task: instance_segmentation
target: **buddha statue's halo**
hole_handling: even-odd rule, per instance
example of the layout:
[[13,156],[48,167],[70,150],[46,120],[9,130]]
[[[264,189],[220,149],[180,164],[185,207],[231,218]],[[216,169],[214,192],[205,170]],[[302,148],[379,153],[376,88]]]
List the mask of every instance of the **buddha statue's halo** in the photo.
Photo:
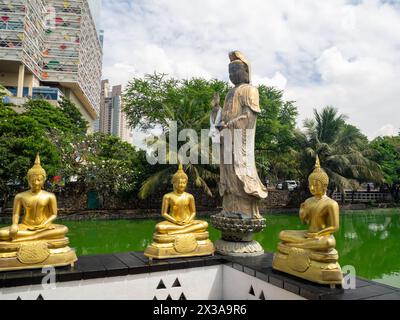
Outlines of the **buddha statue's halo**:
[[310,182],[314,180],[320,181],[324,186],[328,186],[329,182],[329,178],[324,169],[321,168],[319,156],[317,154],[316,161],[316,162],[314,170],[309,177],[309,180]]
[[172,179],[172,183],[174,184],[180,180],[180,179],[184,179],[188,181],[188,177],[183,169],[183,165],[181,164],[179,164],[179,167],[177,172],[173,175]]
[[236,50],[229,53],[229,56],[231,63],[239,63],[237,62],[243,63],[246,67],[249,77],[249,84],[251,81],[251,67],[250,63],[246,58],[240,51]]
[[42,168],[39,154],[37,154],[34,165],[33,166],[28,172],[27,177],[28,175],[28,179],[33,175],[42,175],[46,180],[47,176],[46,171]]

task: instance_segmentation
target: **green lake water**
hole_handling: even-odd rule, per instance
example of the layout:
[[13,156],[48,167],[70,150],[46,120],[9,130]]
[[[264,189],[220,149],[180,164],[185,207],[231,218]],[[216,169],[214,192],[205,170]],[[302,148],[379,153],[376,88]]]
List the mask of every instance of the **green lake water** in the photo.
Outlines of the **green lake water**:
[[[384,283],[400,288],[400,210],[376,210],[360,212],[346,212],[341,215],[341,227],[339,232],[335,235],[337,240],[337,249],[340,255],[340,262],[342,266],[351,265],[355,267],[358,276]],[[71,246],[76,249],[78,256],[94,254],[101,254],[134,251],[143,251],[151,242],[156,220],[118,220],[114,221],[95,221],[61,222],[70,228],[69,235]],[[267,252],[275,252],[278,241],[278,237],[280,230],[287,230],[306,229],[301,224],[297,215],[290,215],[281,214],[266,216],[267,222],[266,230],[256,235],[255,239],[260,242]],[[210,227],[210,236],[212,241],[219,240],[220,232]]]

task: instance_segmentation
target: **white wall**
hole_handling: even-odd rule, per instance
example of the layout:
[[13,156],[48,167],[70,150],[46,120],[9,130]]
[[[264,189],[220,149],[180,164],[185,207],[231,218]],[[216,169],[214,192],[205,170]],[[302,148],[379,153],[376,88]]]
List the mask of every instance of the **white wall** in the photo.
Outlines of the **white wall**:
[[[18,73],[10,73],[0,72],[0,83],[4,86],[13,86],[17,87],[18,85]],[[29,87],[33,80],[33,87],[35,87],[39,86],[39,81],[34,75],[30,74],[25,74],[24,79],[24,87]]]
[[85,108],[80,101],[76,96],[71,89],[67,88],[62,88],[62,90],[66,97],[72,101],[76,106],[79,110],[81,114],[86,121],[88,121],[89,125],[88,133],[93,133],[94,131],[94,121],[86,110]]
[[[46,300],[151,300],[155,297],[159,300],[166,300],[169,294],[173,300],[178,300],[183,293],[187,300],[259,300],[262,291],[266,300],[305,300],[304,298],[274,286],[261,280],[224,265],[215,266],[145,274],[77,281],[61,283],[57,283],[55,288],[47,288],[40,285],[0,289],[0,300],[15,300],[19,297],[23,300],[36,300],[40,295]],[[166,289],[157,289],[161,280],[164,284]],[[180,283],[180,287],[172,287],[177,278]],[[251,286],[254,291],[254,295],[249,294]]]
[[[259,300],[262,292],[266,300],[306,300],[300,296],[272,285],[259,279],[227,266],[223,266],[223,300]],[[252,289],[253,287],[254,295],[250,294],[251,287]]]
[[[155,296],[159,300],[166,300],[169,294],[173,300],[178,300],[183,293],[188,300],[217,300],[221,298],[222,294],[222,266],[213,266],[209,267],[152,273],[119,277],[85,280],[61,283],[57,283],[55,289],[47,288],[47,289],[40,285],[0,289],[0,300],[15,300],[19,297],[23,300],[35,300],[41,295],[46,300],[153,300]],[[161,279],[165,285],[167,289],[157,289]],[[173,285],[177,278],[182,286],[173,288]]]

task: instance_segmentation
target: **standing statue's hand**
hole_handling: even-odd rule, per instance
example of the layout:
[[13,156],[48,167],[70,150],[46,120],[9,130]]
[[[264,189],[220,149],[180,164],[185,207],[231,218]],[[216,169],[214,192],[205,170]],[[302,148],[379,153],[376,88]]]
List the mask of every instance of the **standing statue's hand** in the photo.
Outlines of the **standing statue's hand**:
[[221,131],[228,128],[227,124],[224,123],[226,122],[220,122],[222,123],[218,124],[219,125],[215,127],[220,131]]
[[14,240],[16,237],[19,230],[18,225],[12,225],[10,228],[10,236],[11,240]]

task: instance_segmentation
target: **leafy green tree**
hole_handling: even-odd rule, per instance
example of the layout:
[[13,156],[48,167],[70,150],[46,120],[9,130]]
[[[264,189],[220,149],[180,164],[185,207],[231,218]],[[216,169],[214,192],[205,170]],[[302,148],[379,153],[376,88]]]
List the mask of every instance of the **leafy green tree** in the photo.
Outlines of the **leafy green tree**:
[[61,105],[63,107],[57,107],[45,100],[30,100],[22,106],[27,110],[23,114],[36,120],[45,132],[51,133],[52,131],[56,130],[66,134],[83,134],[87,132],[81,126],[85,122],[81,116],[76,114],[76,107],[69,101],[65,100]]
[[376,151],[372,158],[375,161],[379,164],[382,169],[385,179],[385,183],[392,185],[396,183],[400,183],[400,136],[392,137],[385,136],[387,137],[379,137],[373,140],[370,145],[372,149]]
[[147,173],[147,168],[145,164],[145,155],[143,151],[136,151],[133,146],[112,135],[106,135],[99,133],[85,136],[81,135],[75,136],[70,136],[68,140],[64,136],[56,135],[53,136],[53,142],[61,152],[62,160],[64,164],[62,171],[62,176],[76,179],[75,187],[75,191],[80,192],[84,190],[95,190],[105,202],[110,195],[114,195],[123,192],[137,192],[143,180]]
[[44,168],[46,169],[48,176],[52,176],[61,174],[65,164],[62,160],[62,154],[52,141],[53,136],[67,137],[86,134],[86,122],[79,113],[76,107],[69,100],[63,100],[60,107],[57,107],[44,100],[30,100],[22,107],[26,110],[21,113],[15,112],[11,106],[4,106],[0,101],[0,191],[5,199],[3,206],[6,206],[7,200],[13,193],[15,188],[22,185],[26,185],[26,181],[25,177],[35,158],[36,154],[40,153]]
[[[197,130],[207,127],[205,122],[208,118],[211,111],[211,107],[210,103],[215,92],[218,92],[223,100],[228,90],[227,83],[217,80],[207,80],[199,78],[195,78],[187,80],[179,80],[169,77],[165,74],[156,73],[152,75],[147,74],[144,78],[134,78],[128,85],[124,95],[125,112],[126,112],[131,126],[143,130],[152,129],[159,125],[166,130],[169,125],[169,121],[178,119],[183,106],[187,106],[186,103],[191,103],[191,108],[190,112],[185,112],[185,116],[194,116],[196,120],[204,119],[200,122],[182,117],[181,121],[178,125],[178,130],[189,128]],[[187,124],[193,125],[195,127],[188,127]]]
[[[168,133],[170,121],[176,121],[178,132],[184,129],[194,129],[200,137],[201,130],[209,128],[209,119],[211,111],[211,102],[215,93],[219,92],[222,102],[229,88],[227,83],[217,80],[207,80],[199,78],[194,78],[187,80],[180,80],[169,78],[164,74],[156,73],[152,75],[147,75],[143,78],[135,78],[130,82],[124,95],[125,109],[131,126],[144,130],[160,127]],[[185,168],[195,186],[200,187],[211,196],[212,193],[209,183],[213,184],[218,176],[217,168],[210,166],[189,164]],[[155,173],[144,182],[139,194],[140,198],[146,198],[160,186],[167,186],[170,181],[170,176],[176,171],[177,167],[162,165],[158,165],[153,168]],[[184,142],[178,144],[178,150]],[[200,145],[196,147],[200,150]]]
[[338,114],[338,110],[329,106],[324,108],[321,112],[314,110],[314,119],[308,119],[304,122],[305,132],[298,131],[296,136],[302,173],[302,181],[306,182],[308,176],[311,172],[315,163],[315,158],[318,154],[323,167],[326,171],[330,178],[332,191],[337,188],[342,191],[346,188],[356,188],[359,182],[373,182],[380,183],[383,179],[382,171],[377,163],[371,160],[373,152],[368,146],[368,138],[362,134],[358,128],[346,123],[346,116]]
[[36,154],[40,153],[43,165],[46,170],[48,175],[54,175],[59,168],[60,162],[58,151],[49,141],[42,126],[33,118],[23,114],[18,114],[11,108],[0,105],[0,192],[3,196],[3,208],[5,208],[8,199],[13,193],[15,188],[26,184],[26,174],[33,164]]
[[261,85],[259,86],[261,114],[258,116],[256,138],[256,156],[258,167],[262,171],[262,175],[267,176],[273,180],[288,178],[294,179],[299,176],[299,169],[295,154],[295,143],[294,134],[298,112],[296,107],[292,101],[284,101],[283,96],[283,91],[274,88]]
[[[178,125],[178,132],[184,129],[194,129],[199,135],[201,130],[209,128],[209,118],[211,110],[211,102],[216,91],[220,94],[221,106],[230,87],[226,82],[196,78],[185,80],[180,80],[169,78],[164,74],[155,73],[141,78],[135,78],[129,84],[124,96],[125,102],[125,110],[132,126],[144,130],[158,126],[168,133],[169,121],[176,121]],[[297,110],[293,102],[283,100],[283,92],[266,86],[259,86],[261,112],[258,119],[256,139],[256,159],[262,175],[274,178],[279,177],[298,176],[298,167],[295,162],[293,133],[295,126],[297,114]],[[213,194],[211,186],[215,186],[219,176],[218,168],[214,166],[189,164],[185,169],[190,174],[195,186],[200,187],[209,195]],[[154,167],[155,174],[145,181],[140,193],[140,197],[148,197],[158,186],[169,183],[169,176],[176,171],[176,167],[158,165]]]
[[[173,110],[167,107],[165,116],[171,121],[175,121],[178,125],[178,131],[186,128],[195,129],[200,136],[201,129],[208,128],[209,124],[209,113],[207,112],[198,113],[197,111],[199,108],[197,100],[192,100],[182,99]],[[216,166],[189,163],[185,167],[185,171],[189,174],[191,182],[195,186],[204,190],[208,195],[213,196],[211,185],[215,183],[218,177]],[[139,198],[146,198],[157,189],[156,188],[169,186],[171,175],[177,170],[177,166],[163,165],[156,165],[154,169],[155,174],[146,179],[143,184],[139,194]],[[178,158],[179,156],[173,153],[173,150],[169,150],[168,141],[169,143],[169,138],[165,141],[159,141],[159,143],[166,143],[167,157],[173,157]],[[198,141],[197,145],[193,145],[193,149],[197,150],[199,155],[205,150],[202,150],[201,141]],[[182,145],[187,142],[178,142],[178,151]]]
[[73,102],[67,98],[63,97],[61,102],[59,103],[59,107],[67,118],[71,120],[78,129],[79,130],[75,133],[84,134],[87,132],[89,123],[83,118],[80,112]]

